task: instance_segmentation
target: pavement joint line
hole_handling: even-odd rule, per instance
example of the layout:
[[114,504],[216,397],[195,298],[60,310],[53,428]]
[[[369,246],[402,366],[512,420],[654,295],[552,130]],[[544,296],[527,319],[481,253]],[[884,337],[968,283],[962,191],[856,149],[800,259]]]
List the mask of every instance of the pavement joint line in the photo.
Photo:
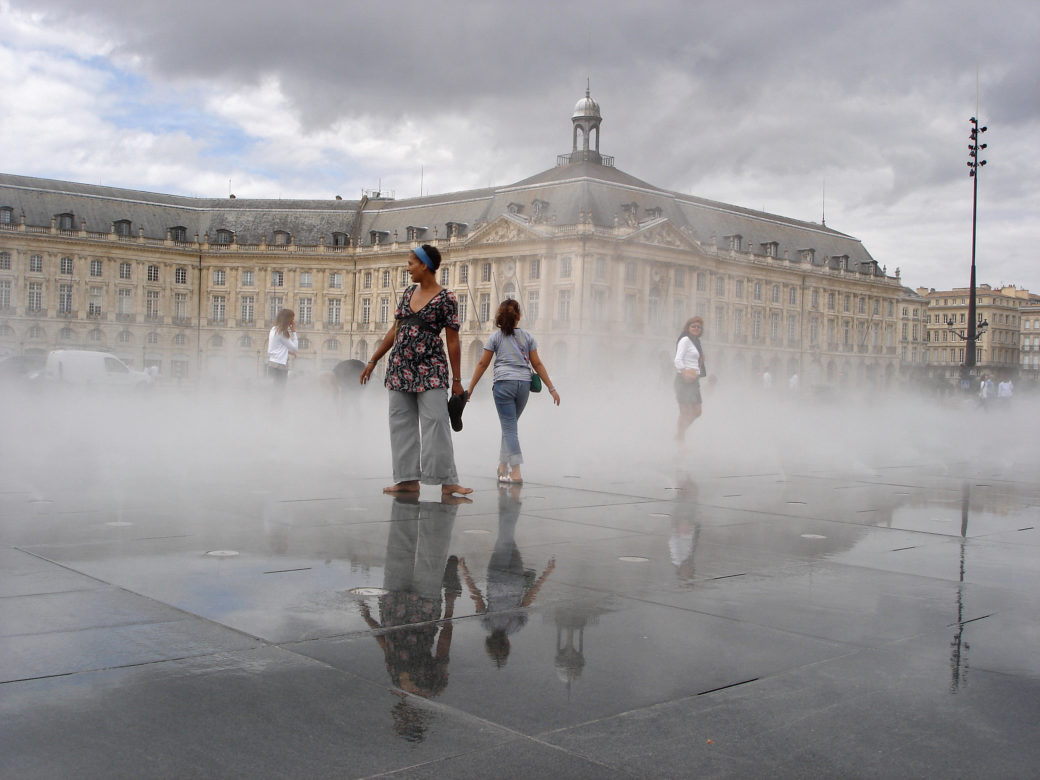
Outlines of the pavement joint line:
[[947,625],[947,628],[957,626],[962,626],[981,620],[985,619],[992,616],[997,613],[989,613],[991,614],[984,615],[977,617],[955,622]]
[[719,692],[758,681],[760,677],[756,677],[745,680],[736,682],[699,692],[695,695],[701,696]]
[[123,664],[86,669],[8,680],[0,681],[0,685],[55,679],[80,675],[122,670],[152,666],[169,663],[214,657],[233,655],[258,649],[259,648],[246,648],[239,650],[232,651],[226,650],[209,652]]
[[[81,571],[61,562],[50,559],[31,550],[16,546],[12,548],[63,569],[74,573],[136,597],[177,612],[189,618],[206,622],[223,630],[229,631],[266,646],[273,645],[269,641],[232,626],[193,612],[161,600],[138,592],[124,586],[113,583],[91,574]],[[176,622],[174,621],[158,621],[162,622]]]

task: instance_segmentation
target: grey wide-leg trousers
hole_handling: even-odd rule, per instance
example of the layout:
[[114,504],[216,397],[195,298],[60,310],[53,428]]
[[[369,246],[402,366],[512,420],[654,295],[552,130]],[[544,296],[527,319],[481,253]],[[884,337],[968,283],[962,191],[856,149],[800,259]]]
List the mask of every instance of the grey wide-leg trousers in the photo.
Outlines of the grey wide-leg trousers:
[[419,480],[425,484],[451,485],[459,483],[455,464],[449,414],[447,408],[446,390],[435,389],[419,393],[389,390],[389,423],[394,483]]

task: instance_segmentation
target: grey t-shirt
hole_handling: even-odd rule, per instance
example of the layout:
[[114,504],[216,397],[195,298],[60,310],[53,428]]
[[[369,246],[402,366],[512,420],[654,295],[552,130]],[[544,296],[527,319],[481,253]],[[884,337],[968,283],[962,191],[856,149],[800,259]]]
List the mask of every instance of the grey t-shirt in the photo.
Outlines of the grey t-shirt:
[[493,376],[493,381],[514,380],[530,380],[532,369],[528,363],[530,351],[537,349],[537,344],[534,338],[527,332],[517,328],[512,336],[505,336],[500,329],[493,332],[484,345],[484,349],[495,353]]

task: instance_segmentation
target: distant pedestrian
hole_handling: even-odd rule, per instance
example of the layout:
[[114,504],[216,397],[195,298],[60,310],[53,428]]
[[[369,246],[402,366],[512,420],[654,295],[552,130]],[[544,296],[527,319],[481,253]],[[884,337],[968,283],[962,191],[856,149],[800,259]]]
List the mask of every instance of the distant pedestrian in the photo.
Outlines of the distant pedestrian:
[[997,392],[998,405],[1002,408],[1009,408],[1013,394],[1013,384],[1010,376],[1006,376],[998,385]]
[[289,309],[281,309],[276,316],[274,325],[269,332],[268,347],[268,374],[272,379],[276,392],[283,393],[288,375],[288,365],[290,356],[295,357],[298,351],[298,339],[295,328],[295,316],[293,311]]
[[773,382],[772,375],[768,369],[763,372],[762,379],[762,385],[764,390],[771,390]]
[[995,388],[992,379],[989,374],[984,374],[980,380],[979,393],[979,405],[985,410],[989,408],[991,402],[995,396]]
[[[394,483],[383,491],[390,494],[419,493],[421,483],[441,485],[442,494],[467,494],[473,491],[458,484],[447,401],[448,387],[453,395],[464,394],[460,376],[461,351],[459,341],[458,303],[454,293],[438,284],[436,274],[441,262],[439,250],[424,243],[408,254],[407,269],[414,284],[404,291],[395,313],[395,321],[375,350],[360,376],[360,384],[366,384],[381,356],[390,353],[384,382],[389,394],[389,417]],[[443,329],[447,340],[447,358],[440,334]],[[449,367],[453,378],[449,383]]]
[[700,379],[706,376],[706,365],[700,339],[703,332],[703,318],[694,315],[685,323],[677,341],[674,362],[675,374],[674,387],[679,409],[675,441],[680,449],[685,451],[685,439],[687,430],[702,413],[702,402]]
[[481,359],[475,367],[468,390],[471,396],[494,356],[493,383],[493,394],[501,428],[501,441],[497,476],[500,483],[523,483],[520,466],[524,461],[518,437],[518,421],[526,406],[531,391],[532,371],[539,376],[557,407],[560,403],[560,395],[552,384],[547,371],[538,354],[537,343],[532,335],[518,327],[521,314],[519,303],[513,299],[506,299],[500,305],[494,322],[498,328],[486,341]]
[[788,388],[789,392],[793,394],[797,394],[799,387],[799,375],[793,372],[788,381]]

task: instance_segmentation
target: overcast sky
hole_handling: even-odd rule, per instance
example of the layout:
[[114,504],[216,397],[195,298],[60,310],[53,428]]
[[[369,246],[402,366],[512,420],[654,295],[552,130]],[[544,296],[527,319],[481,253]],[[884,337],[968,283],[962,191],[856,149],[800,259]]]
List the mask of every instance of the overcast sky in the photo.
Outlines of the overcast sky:
[[980,178],[977,258],[979,282],[1040,289],[1040,5],[1034,0],[983,3],[958,0],[766,0],[617,2],[388,0],[384,2],[232,0],[0,0],[0,171],[169,193],[214,197],[359,197],[362,188],[392,191],[398,198],[511,183],[551,167],[571,146],[570,115],[588,80],[603,113],[601,148],[621,170],[664,188],[811,221],[857,236],[890,274],[899,266],[905,285],[941,288],[967,285],[970,273],[972,188],[967,166],[970,123],[978,99],[988,162]]

